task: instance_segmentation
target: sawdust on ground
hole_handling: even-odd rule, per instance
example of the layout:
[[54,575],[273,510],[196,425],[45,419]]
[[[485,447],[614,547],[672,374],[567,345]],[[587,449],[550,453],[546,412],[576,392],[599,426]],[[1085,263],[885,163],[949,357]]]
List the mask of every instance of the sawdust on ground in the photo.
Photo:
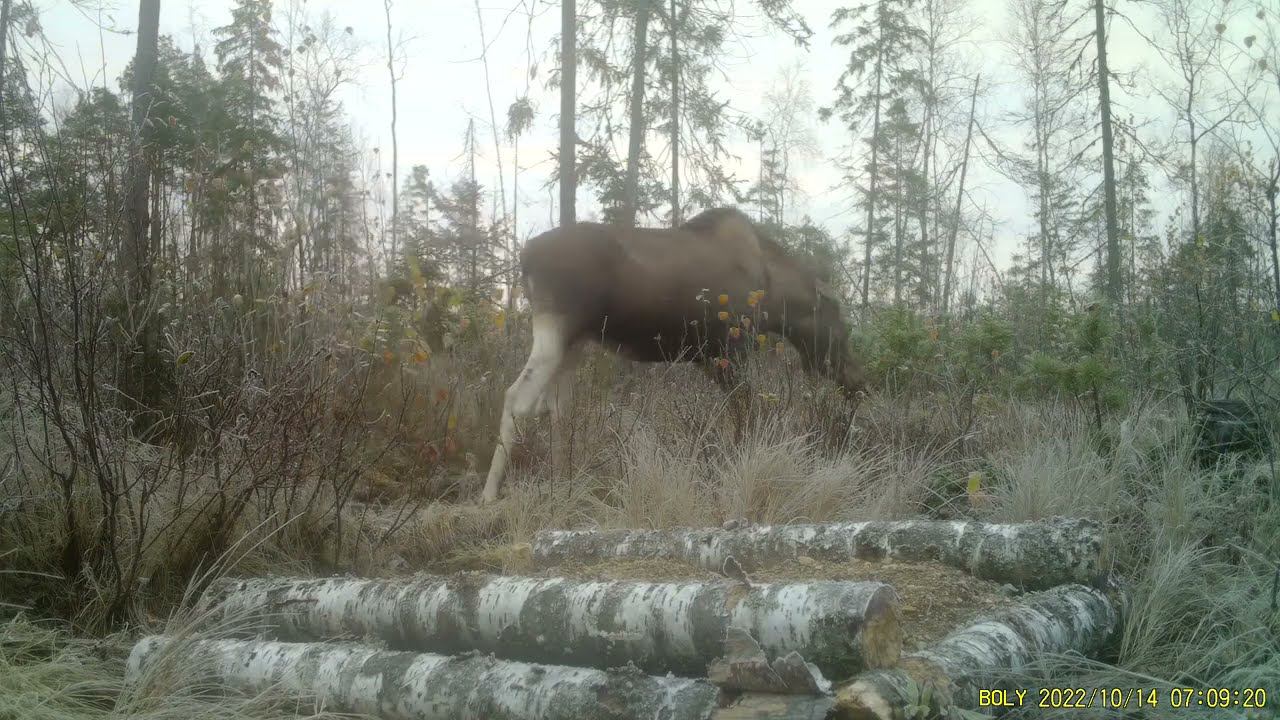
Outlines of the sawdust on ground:
[[[913,563],[878,562],[857,560],[841,563],[823,562],[805,557],[748,572],[749,581],[763,583],[826,580],[852,581],[871,580],[885,582],[898,592],[904,652],[909,652],[936,642],[979,617],[1014,603],[1009,590],[998,583],[977,578],[962,570],[935,562]],[[563,577],[580,580],[638,580],[656,582],[723,580],[723,576],[684,562],[664,559],[614,559],[589,563],[571,562],[543,569],[537,574],[547,577]]]

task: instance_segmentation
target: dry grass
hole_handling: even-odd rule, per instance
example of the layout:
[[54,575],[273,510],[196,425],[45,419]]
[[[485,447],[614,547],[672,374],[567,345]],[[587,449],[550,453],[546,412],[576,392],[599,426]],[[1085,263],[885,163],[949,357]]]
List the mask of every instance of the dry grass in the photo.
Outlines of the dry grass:
[[[1075,658],[1051,658],[1023,671],[1024,682],[1115,684],[1186,683],[1280,685],[1280,620],[1267,603],[1280,536],[1275,497],[1253,479],[1270,471],[1255,465],[1202,470],[1192,462],[1187,424],[1158,405],[1110,420],[1101,433],[1069,406],[985,395],[974,400],[972,415],[947,410],[953,401],[945,395],[876,396],[860,404],[851,426],[844,423],[826,387],[798,377],[783,358],[762,358],[752,364],[753,418],[740,442],[715,388],[692,366],[636,367],[608,355],[591,357],[580,370],[569,421],[553,432],[538,422],[527,426],[500,504],[482,509],[464,503],[477,495],[503,387],[519,366],[519,339],[496,338],[422,365],[378,368],[362,410],[363,434],[326,472],[300,464],[286,486],[313,499],[286,515],[270,493],[252,494],[232,533],[242,550],[221,569],[237,573],[312,573],[340,569],[371,575],[470,568],[512,572],[528,570],[523,557],[510,549],[543,528],[712,526],[738,516],[762,523],[967,515],[1008,522],[1058,514],[1094,517],[1106,523],[1108,560],[1130,581],[1126,629],[1107,665]],[[4,627],[0,717],[294,717],[294,710],[266,698],[209,698],[183,678],[180,657],[144,686],[121,693],[120,635],[82,641],[59,629],[17,620]],[[53,484],[39,494],[40,458],[48,456],[30,422],[2,406],[10,433],[27,438],[21,453],[0,457],[9,478],[26,477],[20,515],[0,506],[0,573],[5,573],[5,602],[30,606],[31,589],[59,588],[64,519]],[[188,485],[162,486],[147,499],[151,543],[143,550],[125,530],[121,541],[144,559],[130,617],[144,624],[179,604],[199,559],[208,568],[196,499],[208,495],[213,468],[192,461],[185,469]],[[939,578],[897,574],[890,580],[902,586],[925,639],[939,628],[999,602],[1000,594],[988,586],[967,588],[959,607],[930,605],[929,590]],[[136,467],[175,464],[164,450],[134,443],[114,447]],[[976,469],[992,501],[970,508],[964,479]],[[96,516],[88,480],[76,506],[86,524]],[[552,467],[550,441],[567,442],[570,463]],[[220,462],[250,468],[241,454],[253,443],[228,448]],[[353,489],[333,481],[338,467],[359,471]],[[280,445],[263,442],[256,453],[278,452]],[[392,448],[380,455],[369,450],[380,442]]]

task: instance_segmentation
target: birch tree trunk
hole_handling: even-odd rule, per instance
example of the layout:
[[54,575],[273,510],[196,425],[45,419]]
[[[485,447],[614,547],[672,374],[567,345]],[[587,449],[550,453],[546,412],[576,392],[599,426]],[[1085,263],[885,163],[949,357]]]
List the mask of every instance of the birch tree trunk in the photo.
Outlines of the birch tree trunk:
[[[980,619],[926,649],[904,655],[898,667],[868,672],[837,692],[837,706],[845,716],[883,720],[902,717],[905,706],[919,704],[921,690],[931,688],[936,710],[950,706],[976,710],[978,688],[1024,689],[1006,684],[1008,672],[1026,666],[1042,653],[1080,652],[1088,658],[1106,644],[1118,626],[1118,615],[1110,600],[1100,591],[1078,585],[1067,585],[1027,596],[1021,603]],[[1031,691],[1024,702],[1031,708],[1038,698]]]
[[1089,520],[1057,518],[1044,521],[1016,524],[994,524],[971,521],[918,520],[760,526],[737,529],[702,529],[543,531],[536,535],[532,545],[533,562],[546,567],[567,561],[590,561],[614,558],[654,558],[679,559],[706,569],[719,570],[730,555],[747,570],[796,559],[803,555],[832,563],[852,560],[937,561],[966,570],[975,576],[1032,589],[1043,589],[1070,582],[1093,583],[1100,574],[1101,526]]
[[576,582],[567,580],[462,574],[394,581],[335,578],[314,580],[262,579],[224,581],[209,588],[203,599],[216,618],[254,617],[263,620],[260,628],[283,640],[308,640],[373,635],[395,648],[450,653],[478,650],[507,658],[608,668],[633,663],[645,671],[704,675],[710,662],[725,655],[730,628],[742,629],[756,639],[771,659],[795,651],[830,677],[842,679],[867,668],[893,665],[902,652],[895,591],[879,582],[822,582],[749,586],[731,583]]
[[131,684],[145,681],[146,673],[181,652],[182,671],[254,694],[274,690],[306,696],[327,709],[372,715],[390,720],[626,720],[661,717],[676,720],[706,720],[713,717],[720,693],[716,687],[704,681],[672,677],[651,677],[633,670],[611,671],[505,661],[477,655],[455,657],[407,652],[392,652],[346,643],[295,643],[225,640],[184,641],[153,635],[138,642],[128,659],[126,679]]

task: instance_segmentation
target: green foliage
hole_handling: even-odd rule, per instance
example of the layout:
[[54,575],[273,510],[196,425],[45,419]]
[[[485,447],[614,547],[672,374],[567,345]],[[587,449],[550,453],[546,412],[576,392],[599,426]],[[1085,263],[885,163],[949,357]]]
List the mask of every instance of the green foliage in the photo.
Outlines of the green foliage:
[[1114,327],[1102,308],[1097,306],[1072,319],[1071,345],[1063,357],[1041,352],[1032,355],[1025,381],[1032,392],[1051,396],[1058,395],[1071,398],[1093,414],[1097,427],[1101,427],[1103,412],[1117,409],[1123,405],[1126,395],[1121,379],[1120,369],[1114,359]]
[[871,334],[870,367],[872,374],[897,389],[904,389],[928,383],[938,368],[942,350],[936,330],[928,328],[917,314],[905,309],[889,309],[876,316]]

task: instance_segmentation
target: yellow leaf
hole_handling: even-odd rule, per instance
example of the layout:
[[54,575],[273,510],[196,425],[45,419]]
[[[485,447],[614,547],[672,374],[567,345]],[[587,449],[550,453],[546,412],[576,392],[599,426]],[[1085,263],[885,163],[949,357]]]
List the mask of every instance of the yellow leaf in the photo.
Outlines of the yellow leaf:
[[981,485],[982,477],[980,472],[974,471],[969,474],[967,486],[967,491],[970,496],[976,496],[981,490]]
[[723,306],[729,304],[729,296],[726,294],[720,294],[718,297],[719,304]]
[[503,329],[505,327],[506,319],[506,315],[505,311],[500,311],[495,314],[494,321],[495,326],[499,329]]
[[418,350],[414,355],[414,360],[418,363],[422,363],[426,362],[429,358],[429,353],[422,350]]
[[447,421],[447,429],[451,431],[456,429],[458,422],[457,416],[453,414],[449,414]]
[[1271,312],[1271,318],[1273,322],[1280,323],[1280,309],[1273,309]]
[[180,354],[176,360],[176,364],[179,366],[187,364],[193,356],[195,352],[189,350]]
[[727,321],[729,317],[729,313],[726,311],[720,311],[717,316],[719,320],[723,322]]
[[762,348],[767,345],[768,337],[764,334],[759,334],[756,339],[758,343]]

